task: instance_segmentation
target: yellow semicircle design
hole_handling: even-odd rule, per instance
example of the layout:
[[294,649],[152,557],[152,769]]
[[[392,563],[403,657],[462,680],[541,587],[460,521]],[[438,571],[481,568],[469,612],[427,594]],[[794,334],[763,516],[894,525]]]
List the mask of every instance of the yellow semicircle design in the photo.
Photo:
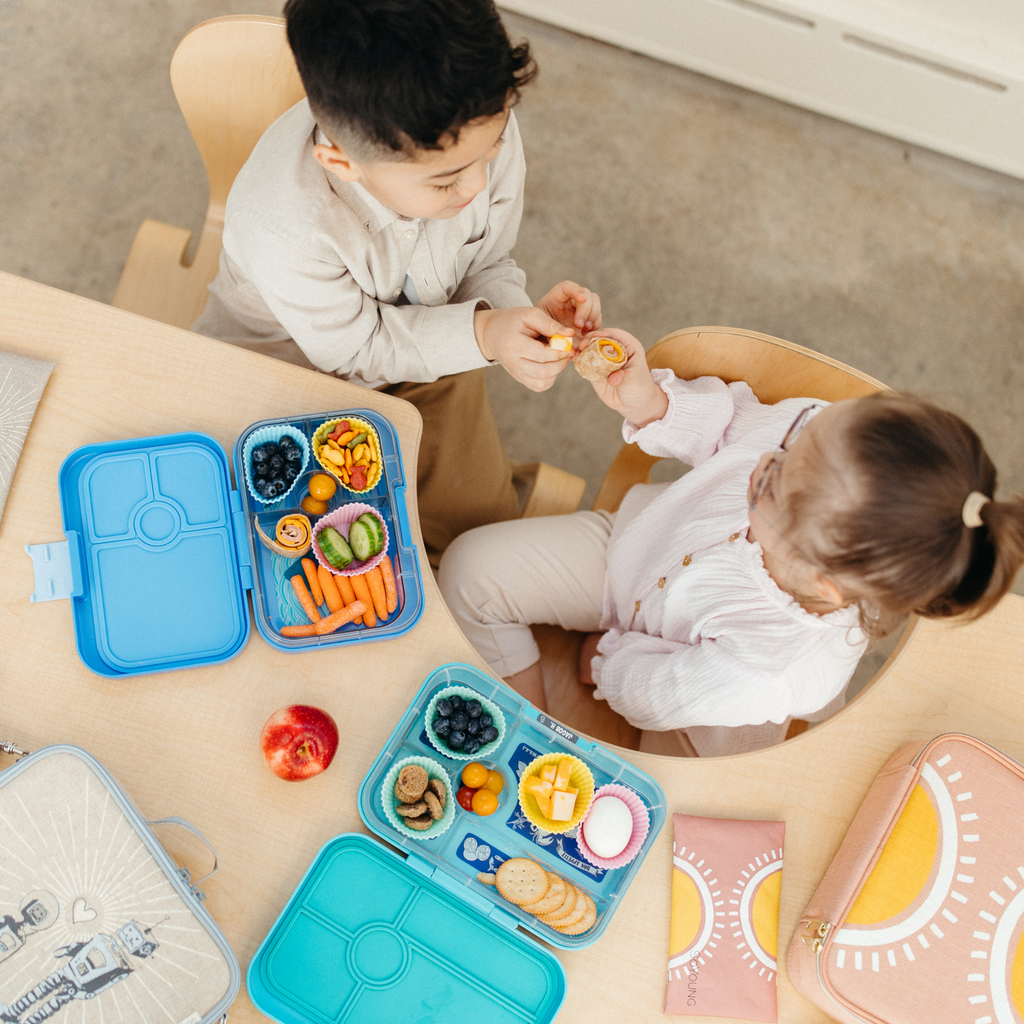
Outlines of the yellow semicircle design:
[[702,918],[701,896],[693,880],[682,871],[674,868],[673,873],[670,950],[673,955],[689,950],[699,936]]
[[857,898],[846,920],[850,924],[873,924],[889,920],[910,906],[921,892],[930,874],[938,848],[938,818],[930,799],[922,787],[917,784],[888,839],[880,857]]
[[782,871],[778,870],[768,875],[757,889],[751,908],[751,922],[754,934],[762,950],[773,958],[777,958],[779,909]]
[[[1022,933],[1013,956],[1011,972],[1010,986],[1012,1003],[1018,1015],[1024,1017],[1024,933]],[[992,971],[1001,969],[999,965],[992,964]]]

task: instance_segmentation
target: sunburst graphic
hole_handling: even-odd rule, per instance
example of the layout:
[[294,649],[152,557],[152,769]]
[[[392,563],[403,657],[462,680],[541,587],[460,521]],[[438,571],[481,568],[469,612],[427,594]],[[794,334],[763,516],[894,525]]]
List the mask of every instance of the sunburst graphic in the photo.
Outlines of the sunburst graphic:
[[[38,363],[40,382],[27,386],[23,383],[21,375],[15,376],[15,367],[7,364],[17,358],[5,354],[0,365],[0,510],[3,506],[3,498],[10,485],[17,462],[49,371],[41,372],[44,365]],[[19,359],[16,365],[27,362]]]
[[[0,788],[0,1020],[8,1024],[36,1024],[56,1014],[55,1024],[152,1024],[163,1021],[179,1024],[198,1012],[203,1017],[230,988],[230,971],[222,953],[200,920],[189,910],[107,787],[83,758],[69,752],[54,752]],[[43,1004],[52,1007],[40,1018]]]

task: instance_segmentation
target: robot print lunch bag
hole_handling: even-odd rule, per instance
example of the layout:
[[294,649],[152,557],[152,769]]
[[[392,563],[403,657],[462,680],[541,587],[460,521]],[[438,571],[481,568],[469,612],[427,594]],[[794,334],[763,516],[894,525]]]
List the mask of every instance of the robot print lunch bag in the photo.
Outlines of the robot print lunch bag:
[[39,1024],[52,1018],[57,1024],[206,1024],[224,1017],[240,986],[240,971],[235,956],[189,882],[187,871],[176,867],[120,787],[96,759],[76,747],[61,745],[43,748],[0,773],[0,1024]]

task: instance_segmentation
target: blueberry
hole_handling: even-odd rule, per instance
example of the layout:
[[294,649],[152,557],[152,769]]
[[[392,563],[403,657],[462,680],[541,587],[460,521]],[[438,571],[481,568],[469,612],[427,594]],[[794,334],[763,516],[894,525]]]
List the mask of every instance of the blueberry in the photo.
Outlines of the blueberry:
[[482,730],[488,727],[492,724],[492,719],[491,715],[487,713],[482,713],[479,719],[479,722]]
[[479,740],[484,744],[492,742],[498,738],[498,730],[492,726],[488,726],[482,730],[479,735]]
[[465,730],[470,736],[477,736],[481,730],[478,719],[470,718]]
[[464,702],[464,698],[458,694],[453,694],[449,699],[453,710],[459,710],[462,706]]
[[280,454],[280,446],[272,442],[266,442],[263,446],[265,452],[268,459]]
[[451,702],[446,698],[442,698],[437,702],[436,707],[437,714],[445,718],[450,717],[453,712],[453,708]]
[[448,736],[451,730],[451,725],[450,718],[439,716],[434,719],[433,727],[436,734],[440,737]]
[[289,485],[296,480],[299,474],[299,469],[295,466],[291,464],[285,466],[284,471],[284,479]]
[[288,490],[290,485],[286,482],[282,475],[276,475],[271,479],[271,483],[275,486],[277,496],[281,496]]
[[287,463],[292,464],[301,464],[303,456],[302,450],[294,445],[284,450],[284,458]]
[[482,707],[479,701],[474,699],[466,702],[463,710],[471,718],[479,718],[482,712]]
[[462,750],[467,737],[464,731],[453,729],[450,733],[446,742],[450,749],[455,750]]
[[467,725],[469,720],[468,716],[462,711],[457,711],[451,716],[452,728],[465,731]]
[[283,451],[289,448],[296,447],[296,441],[288,434],[280,436],[278,443],[279,448]]
[[263,488],[260,492],[263,498],[269,500],[276,498],[280,492],[278,491],[276,481],[272,480],[262,480]]
[[270,467],[275,473],[279,473],[284,468],[285,462],[284,458],[279,453],[270,457],[269,462]]
[[254,478],[258,479],[267,478],[270,474],[270,468],[267,462],[254,464],[253,471]]
[[252,463],[257,464],[262,463],[268,460],[269,456],[263,446],[258,446],[251,452]]
[[255,491],[262,497],[266,497],[266,490],[270,482],[264,478],[256,478],[253,483]]
[[476,754],[480,747],[480,740],[476,737],[470,736],[465,741],[462,749],[463,753],[470,755]]

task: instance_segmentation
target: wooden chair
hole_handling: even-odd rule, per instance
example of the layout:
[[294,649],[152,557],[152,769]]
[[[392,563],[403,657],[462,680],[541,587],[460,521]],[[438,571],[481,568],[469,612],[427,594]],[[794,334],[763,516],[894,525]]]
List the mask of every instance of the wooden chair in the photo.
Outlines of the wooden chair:
[[[244,15],[220,17],[199,24],[184,37],[171,59],[170,76],[175,96],[202,157],[209,181],[209,205],[194,260],[185,263],[192,232],[147,218],[134,239],[112,305],[186,330],[203,311],[208,287],[218,271],[227,198],[236,176],[267,127],[305,95],[286,36],[282,18]],[[523,516],[560,514],[576,511],[586,485],[584,479],[544,463],[514,465],[514,479],[526,495]],[[289,342],[287,347],[266,347],[265,352],[307,365]]]
[[283,19],[250,15],[219,17],[197,25],[182,40],[171,59],[170,74],[173,91],[203,160],[209,182],[209,206],[193,262],[185,262],[191,231],[146,219],[135,237],[112,304],[117,307],[185,329],[201,314],[207,298],[207,287],[217,272],[222,243],[225,206],[232,183],[260,137],[276,119],[305,95],[285,34]]
[[[694,327],[670,333],[649,350],[646,357],[651,368],[670,368],[680,378],[691,379],[701,376],[718,376],[727,382],[746,381],[760,400],[771,404],[790,397],[818,398],[831,402],[891,389],[870,376],[807,348],[757,332],[721,327]],[[549,712],[559,720],[599,740],[636,750],[641,733],[602,702],[593,700],[592,689],[577,683],[577,663],[581,634],[570,634],[554,627],[534,628],[541,650]],[[651,482],[651,469],[659,460],[632,443],[623,446],[606,473],[592,508],[615,512],[629,489],[636,484]],[[807,723],[793,720],[787,739],[807,729]],[[877,680],[885,670],[885,665],[874,675]]]

